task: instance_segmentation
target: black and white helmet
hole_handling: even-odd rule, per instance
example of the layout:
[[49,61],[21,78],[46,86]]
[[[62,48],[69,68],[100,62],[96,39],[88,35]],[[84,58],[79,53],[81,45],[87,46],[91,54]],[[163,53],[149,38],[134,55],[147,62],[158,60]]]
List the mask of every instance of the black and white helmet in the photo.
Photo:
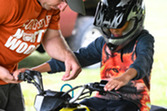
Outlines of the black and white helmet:
[[[123,47],[127,44],[132,40],[138,36],[143,28],[143,24],[145,16],[145,7],[143,1],[144,0],[101,0],[98,4],[96,11],[94,23],[95,26],[100,27],[103,35],[105,39],[107,44],[112,51],[117,51]],[[122,27],[128,21],[129,23],[127,27],[123,32],[122,36],[118,37],[114,37],[114,36],[110,31],[109,29],[117,29]]]

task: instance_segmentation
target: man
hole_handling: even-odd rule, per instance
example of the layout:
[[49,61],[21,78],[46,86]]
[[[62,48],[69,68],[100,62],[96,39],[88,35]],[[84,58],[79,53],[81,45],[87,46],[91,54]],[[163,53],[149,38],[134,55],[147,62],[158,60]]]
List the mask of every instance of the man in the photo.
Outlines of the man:
[[[49,56],[59,60],[65,62],[66,66],[66,74],[71,72],[71,76],[67,77],[70,78],[74,75],[78,75],[81,70],[80,66],[76,58],[66,43],[61,33],[59,23],[60,15],[59,5],[65,1],[59,0],[3,0],[0,6],[0,45],[1,49],[0,54],[0,110],[11,111],[24,111],[24,106],[22,96],[19,84],[13,84],[15,83],[19,83],[16,78],[12,73],[17,70],[17,64],[22,60],[29,55],[38,47],[40,43],[42,43]],[[82,0],[67,0],[67,2],[72,9],[84,14],[84,8]]]
[[[85,100],[80,103],[99,111],[149,111],[151,106],[150,101],[150,97],[149,93],[150,89],[150,75],[152,67],[153,62],[154,46],[154,39],[152,35],[146,30],[144,28],[143,24],[145,16],[145,9],[144,5],[143,0],[101,0],[98,5],[96,11],[94,25],[100,28],[102,32],[103,36],[98,38],[87,47],[86,48],[82,48],[77,52],[75,54],[79,61],[82,67],[90,65],[101,61],[101,68],[100,75],[102,80],[108,80],[108,82],[103,89],[106,91],[117,90],[125,85],[129,85],[137,88],[137,93],[129,93],[117,91],[127,99],[121,99],[114,95],[102,95],[98,94],[94,97]],[[34,68],[31,69],[43,72],[47,71],[51,73],[65,70],[64,64],[62,62],[52,59],[50,61]],[[64,80],[70,80],[65,77],[70,75],[64,75]]]

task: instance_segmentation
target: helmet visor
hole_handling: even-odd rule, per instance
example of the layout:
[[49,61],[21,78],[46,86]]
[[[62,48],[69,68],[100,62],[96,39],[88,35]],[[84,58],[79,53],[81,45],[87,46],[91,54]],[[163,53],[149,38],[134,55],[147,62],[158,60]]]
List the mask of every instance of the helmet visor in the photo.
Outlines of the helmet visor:
[[107,42],[109,42],[115,45],[119,45],[123,43],[127,38],[128,40],[128,36],[136,29],[136,24],[135,20],[136,19],[130,20],[128,25],[125,29],[125,30],[122,31],[122,35],[115,37],[117,36],[113,36],[115,35],[110,31],[111,30],[105,27],[101,27],[102,32],[104,37],[106,38],[104,39],[108,39]]

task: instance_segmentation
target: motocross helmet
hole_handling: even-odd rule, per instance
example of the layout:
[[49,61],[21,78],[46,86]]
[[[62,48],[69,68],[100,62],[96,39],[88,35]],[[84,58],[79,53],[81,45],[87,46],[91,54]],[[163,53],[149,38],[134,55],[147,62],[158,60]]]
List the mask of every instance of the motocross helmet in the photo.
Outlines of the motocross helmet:
[[[143,24],[145,16],[145,9],[144,5],[143,0],[101,0],[98,4],[96,11],[94,23],[95,26],[100,27],[101,30],[104,38],[110,50],[114,51],[118,51],[139,35],[143,28]],[[124,26],[127,21],[128,23],[128,25],[126,29],[125,29],[120,37],[114,37],[114,36],[110,31],[110,29],[118,29]]]
[[66,0],[67,3],[72,10],[83,15],[87,14],[86,13],[85,8],[83,1],[84,0]]

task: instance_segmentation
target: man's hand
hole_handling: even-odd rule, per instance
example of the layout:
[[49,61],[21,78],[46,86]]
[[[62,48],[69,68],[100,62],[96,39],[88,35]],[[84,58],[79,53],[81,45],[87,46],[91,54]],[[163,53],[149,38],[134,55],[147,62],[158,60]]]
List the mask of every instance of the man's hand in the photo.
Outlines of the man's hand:
[[63,35],[62,35],[60,30],[56,30],[51,29],[47,30],[47,31],[43,40],[43,45],[49,56],[60,61],[64,62],[65,64],[65,74],[62,79],[62,80],[66,81],[68,80],[75,79],[81,71],[81,68],[78,61],[77,60],[75,56],[72,52],[70,48],[64,38]]
[[65,66],[65,71],[66,69],[64,76],[63,74],[62,80],[65,81],[74,79],[78,76],[81,71],[81,68],[75,56],[71,53],[70,53],[66,55]]
[[7,69],[1,66],[0,65],[0,70],[1,74],[0,75],[0,79],[7,83],[19,83],[19,80],[18,82],[12,74],[10,74],[10,73]]
[[[13,75],[16,81],[18,81],[18,75],[22,72],[24,72],[28,69],[26,68],[22,68],[20,69],[19,69],[13,72]],[[19,82],[21,82],[20,80]]]

